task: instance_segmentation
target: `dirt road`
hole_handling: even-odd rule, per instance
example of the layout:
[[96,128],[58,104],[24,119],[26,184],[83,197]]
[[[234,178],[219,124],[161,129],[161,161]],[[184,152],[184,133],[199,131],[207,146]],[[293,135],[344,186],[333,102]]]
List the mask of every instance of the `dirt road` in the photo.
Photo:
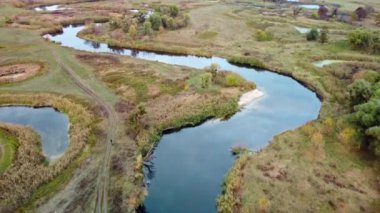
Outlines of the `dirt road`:
[[[104,155],[102,162],[102,164],[98,167],[98,171],[95,191],[96,191],[95,205],[93,205],[93,210],[87,209],[85,211],[92,212],[108,212],[108,197],[109,175],[110,161],[111,163],[112,145],[111,140],[115,143],[117,139],[118,131],[118,127],[120,123],[116,112],[113,106],[107,102],[93,90],[85,80],[81,79],[75,71],[71,67],[64,63],[62,61],[57,52],[52,47],[51,51],[57,63],[61,66],[63,70],[81,90],[95,101],[99,105],[106,116],[107,128],[106,135],[107,133]],[[77,174],[77,176],[81,177],[80,180],[75,180],[70,182],[67,187],[71,189],[61,193],[66,197],[75,196],[75,192],[77,187],[87,176],[91,175],[89,171],[88,174]],[[59,198],[53,198],[52,204],[45,208],[47,209],[54,206],[60,206],[61,211],[65,211],[65,208],[61,209],[62,205]]]

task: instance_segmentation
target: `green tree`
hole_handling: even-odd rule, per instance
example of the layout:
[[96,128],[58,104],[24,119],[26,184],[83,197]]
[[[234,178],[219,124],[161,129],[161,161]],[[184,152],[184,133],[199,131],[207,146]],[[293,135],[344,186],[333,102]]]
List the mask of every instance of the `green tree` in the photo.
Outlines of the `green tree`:
[[306,35],[307,42],[308,41],[313,41],[317,40],[319,36],[319,32],[318,29],[314,28],[312,28]]
[[162,20],[160,14],[156,13],[154,13],[150,16],[149,20],[152,26],[152,29],[157,31],[162,25]]
[[150,22],[149,21],[145,21],[147,22],[144,22],[143,27],[143,34],[146,35],[151,35],[152,33],[152,27]]
[[357,125],[360,131],[368,140],[360,140],[369,142],[368,146],[376,155],[380,156],[380,100],[376,99],[372,99],[366,103],[358,105],[354,107],[354,113],[352,114],[352,118],[353,122]]
[[175,5],[170,5],[169,8],[170,15],[173,17],[176,17],[179,13],[179,8]]
[[373,93],[372,85],[367,81],[362,79],[358,80],[357,80],[348,87],[349,97],[350,97],[351,105],[353,106],[364,103],[370,99]]
[[328,42],[328,32],[329,32],[327,27],[323,27],[321,31],[320,40],[321,43],[323,44]]
[[137,30],[135,25],[134,24],[130,26],[128,32],[128,33],[131,38],[135,38],[137,34]]

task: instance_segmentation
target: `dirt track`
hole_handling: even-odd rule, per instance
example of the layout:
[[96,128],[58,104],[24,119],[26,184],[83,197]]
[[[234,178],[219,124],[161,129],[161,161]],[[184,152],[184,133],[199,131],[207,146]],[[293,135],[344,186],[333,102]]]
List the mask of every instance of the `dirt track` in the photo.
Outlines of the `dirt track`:
[[[61,66],[63,71],[69,76],[78,87],[82,89],[84,93],[91,97],[102,109],[106,116],[107,135],[105,143],[104,158],[99,162],[93,162],[86,166],[88,167],[80,171],[77,170],[70,182],[59,192],[46,203],[39,207],[39,211],[52,211],[54,208],[54,212],[66,212],[77,208],[82,205],[86,205],[86,212],[108,212],[108,196],[109,176],[109,172],[112,150],[112,146],[111,139],[116,142],[118,131],[119,121],[117,113],[112,105],[107,103],[104,99],[95,93],[93,89],[89,86],[87,82],[80,78],[72,68],[66,64],[62,62],[57,52],[53,49],[50,50],[54,56],[57,63]],[[94,175],[97,177],[95,186],[89,184],[85,190],[82,190],[81,185],[89,180],[93,179]],[[78,203],[78,198],[84,199],[83,202],[90,203],[91,207],[83,203]],[[89,194],[94,194],[95,190],[95,197],[91,198]]]

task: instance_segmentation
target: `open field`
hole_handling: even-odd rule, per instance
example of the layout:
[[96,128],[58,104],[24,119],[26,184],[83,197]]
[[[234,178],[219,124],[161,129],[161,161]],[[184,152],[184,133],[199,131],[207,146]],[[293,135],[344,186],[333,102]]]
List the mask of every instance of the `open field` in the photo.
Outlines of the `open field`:
[[[59,209],[63,211],[87,211],[91,208],[115,212],[135,211],[146,195],[142,171],[144,158],[150,154],[164,130],[197,124],[211,117],[226,117],[238,111],[237,99],[240,95],[255,87],[242,80],[236,85],[228,85],[226,78],[230,73],[218,72],[215,80],[207,82],[207,73],[185,67],[175,66],[108,54],[85,53],[62,47],[44,40],[40,34],[44,32],[58,32],[63,25],[78,23],[103,21],[134,16],[130,9],[148,8],[157,2],[152,0],[140,1],[76,1],[36,0],[30,5],[17,0],[0,2],[0,82],[3,68],[10,64],[39,64],[41,68],[37,75],[19,82],[0,84],[0,104],[17,104],[37,106],[52,106],[68,114],[72,125],[70,129],[70,148],[65,155],[55,166],[48,167],[36,162],[36,171],[28,173],[28,177],[39,180],[31,184],[28,178],[22,183],[14,186],[29,185],[21,191],[13,193],[14,188],[0,187],[3,191],[0,205],[12,208],[25,204],[24,209],[44,212]],[[379,158],[361,146],[363,139],[349,119],[353,110],[348,95],[349,85],[359,79],[377,82],[380,69],[380,56],[366,51],[353,50],[347,36],[362,25],[365,29],[380,30],[373,17],[380,12],[380,3],[376,0],[355,1],[325,0],[328,6],[339,4],[339,10],[350,14],[359,6],[371,5],[377,11],[362,22],[343,23],[334,18],[327,21],[313,18],[313,11],[304,9],[297,17],[293,16],[292,6],[278,7],[272,3],[255,0],[186,1],[162,0],[162,4],[177,4],[190,18],[190,23],[185,27],[174,30],[163,29],[150,34],[134,38],[119,29],[112,29],[107,22],[97,31],[82,32],[79,36],[92,40],[104,42],[117,46],[163,52],[209,56],[213,55],[271,70],[293,77],[317,93],[323,102],[319,118],[297,129],[285,132],[275,137],[269,146],[257,153],[242,153],[226,179],[224,193],[218,200],[219,212],[290,212],[295,211],[328,212],[376,212],[380,211]],[[5,179],[18,172],[21,165],[10,165],[18,160],[17,149],[11,149],[17,140],[24,140],[30,143],[37,142],[37,138],[29,129],[27,134],[14,138],[0,129],[0,172],[5,171],[0,177]],[[314,28],[328,27],[328,43],[322,44],[318,41],[306,41],[306,34],[299,33],[295,27]],[[33,6],[59,4],[66,3],[70,10],[38,13],[30,10]],[[340,60],[344,62],[319,68],[314,66],[314,62],[329,59]],[[107,142],[114,139],[113,147]],[[18,130],[23,131],[22,127],[11,127]]]

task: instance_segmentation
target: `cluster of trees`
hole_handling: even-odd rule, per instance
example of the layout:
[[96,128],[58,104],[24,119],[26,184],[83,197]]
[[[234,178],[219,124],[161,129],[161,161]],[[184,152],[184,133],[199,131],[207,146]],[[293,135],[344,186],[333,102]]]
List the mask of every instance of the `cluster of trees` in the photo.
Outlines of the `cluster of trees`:
[[361,141],[361,146],[374,152],[375,155],[380,156],[380,75],[375,72],[368,72],[364,79],[357,80],[349,86],[348,90],[349,92],[350,102],[352,109],[352,113],[350,117],[352,123],[357,127],[359,135],[363,139],[358,141]]
[[380,31],[372,31],[364,29],[357,29],[349,34],[348,37],[349,42],[354,49],[362,50],[366,51],[371,54],[380,54]]
[[308,41],[315,41],[319,39],[320,43],[322,43],[323,44],[328,42],[328,29],[327,27],[323,27],[319,33],[319,30],[315,28],[312,28],[306,35],[307,42]]
[[181,12],[177,6],[173,5],[160,5],[155,8],[154,11],[147,11],[143,10],[138,12],[132,17],[120,18],[114,19],[109,22],[109,26],[111,30],[121,29],[131,37],[134,38],[138,35],[151,35],[155,31],[163,31],[164,29],[173,30],[185,27],[189,24],[189,16]]

